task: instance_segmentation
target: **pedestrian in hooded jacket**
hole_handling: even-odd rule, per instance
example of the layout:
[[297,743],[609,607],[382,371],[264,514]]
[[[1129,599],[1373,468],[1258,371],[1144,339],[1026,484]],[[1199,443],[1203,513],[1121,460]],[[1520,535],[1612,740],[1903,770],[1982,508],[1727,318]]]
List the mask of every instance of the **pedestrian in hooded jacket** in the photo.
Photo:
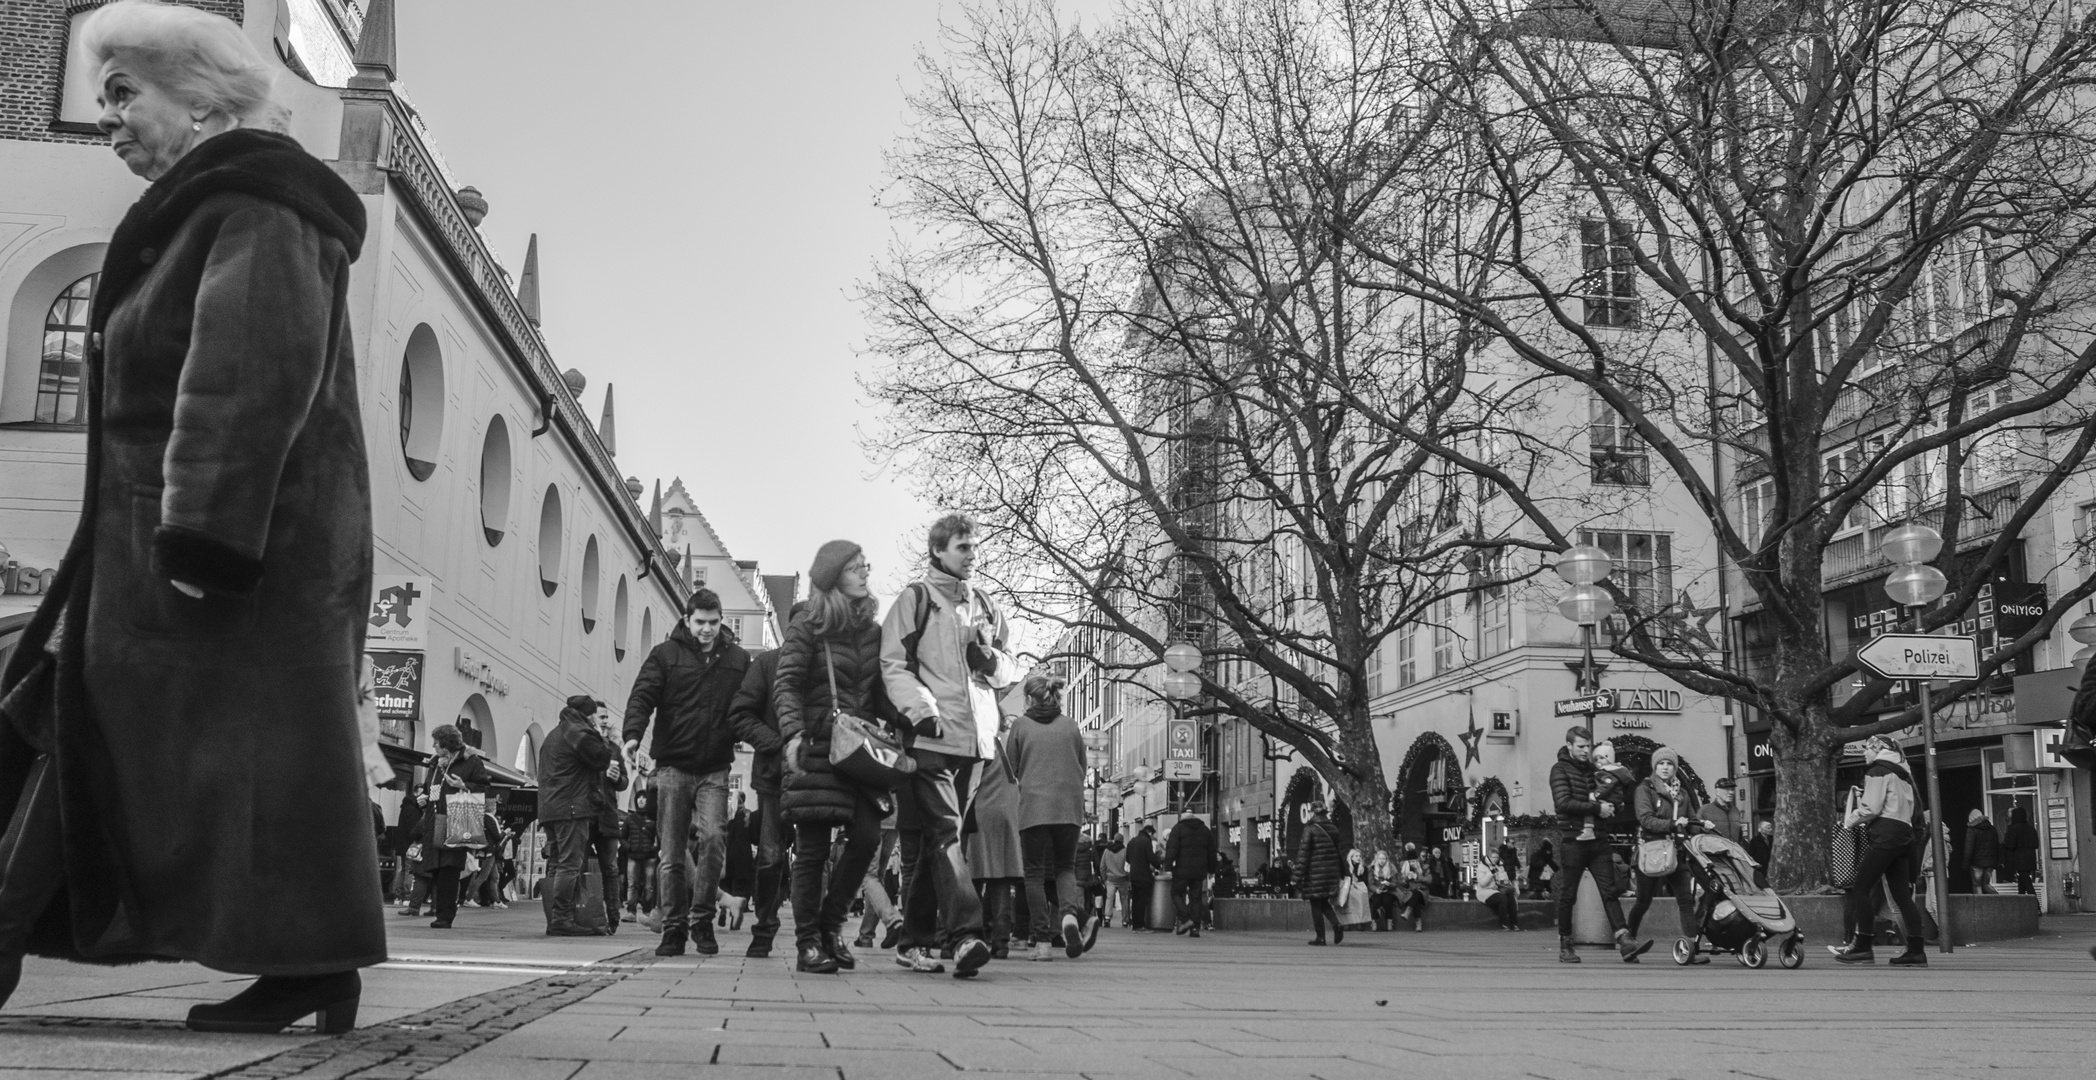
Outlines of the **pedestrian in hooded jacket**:
[[713,925],[718,899],[718,882],[724,863],[730,768],[734,762],[737,734],[729,719],[730,707],[749,667],[750,657],[724,628],[720,597],[708,588],[695,590],[669,639],[653,647],[636,676],[624,717],[623,733],[629,757],[637,755],[651,724],[661,863],[659,872],[663,933],[657,956],[683,955],[688,942],[702,955],[718,954]]
[[1174,933],[1198,938],[1207,920],[1206,879],[1214,870],[1219,860],[1219,838],[1198,815],[1186,815],[1179,820],[1167,836],[1165,862],[1170,869],[1175,916]]
[[2039,839],[2037,832],[2030,822],[2028,811],[2021,805],[2011,809],[2009,826],[2002,839],[2001,850],[2007,871],[2013,875],[2020,895],[2034,895]]
[[[1083,822],[1086,752],[1082,732],[1060,707],[1064,678],[1050,674],[1028,676],[1021,687],[1027,702],[1025,715],[1013,723],[1008,746],[1012,775],[1018,785],[1020,825],[1033,960],[1049,960],[1058,938],[1068,958],[1083,954],[1083,894],[1078,884],[1076,863],[1079,833]],[[1053,880],[1057,899],[1051,909],[1046,886]]]
[[1966,831],[1965,853],[1968,870],[1975,892],[1985,894],[1994,894],[1992,878],[2001,861],[2000,838],[1993,825],[1981,810],[1975,809],[1969,813]]
[[1332,928],[1332,945],[1344,942],[1344,925],[1334,902],[1346,871],[1344,845],[1323,803],[1314,803],[1312,819],[1305,827],[1299,840],[1297,860],[1300,866],[1299,885],[1301,895],[1309,901],[1316,935],[1308,944],[1315,946],[1326,946],[1325,924],[1329,921]]
[[348,292],[366,230],[366,204],[333,170],[285,134],[289,116],[270,99],[271,67],[236,23],[191,7],[116,3],[94,9],[72,31],[72,61],[100,91],[102,129],[129,170],[151,182],[108,238],[77,384],[58,384],[58,420],[85,423],[85,487],[74,537],[0,678],[0,812],[8,821],[0,863],[0,1004],[14,991],[26,953],[93,963],[180,960],[259,978],[228,1002],[195,1005],[187,1021],[196,1030],[273,1032],[314,1014],[329,1034],[351,1028],[362,989],[357,970],[387,957],[366,788],[390,775],[359,713],[360,656],[371,598],[371,498]]

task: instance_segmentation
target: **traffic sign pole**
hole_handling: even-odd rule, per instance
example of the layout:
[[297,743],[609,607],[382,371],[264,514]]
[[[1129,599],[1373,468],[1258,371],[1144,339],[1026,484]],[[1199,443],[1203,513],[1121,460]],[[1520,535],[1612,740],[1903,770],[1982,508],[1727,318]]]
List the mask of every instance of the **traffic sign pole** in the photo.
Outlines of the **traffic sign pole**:
[[1944,848],[1945,822],[1940,790],[1933,707],[1930,679],[1919,680],[1925,751],[1925,763],[1928,792],[1932,814],[1924,817],[1925,824],[1930,830],[1929,842],[1933,865],[1930,887],[1938,909],[1938,923],[1940,951],[1946,954],[1953,952],[1950,909],[1948,903],[1946,852]]

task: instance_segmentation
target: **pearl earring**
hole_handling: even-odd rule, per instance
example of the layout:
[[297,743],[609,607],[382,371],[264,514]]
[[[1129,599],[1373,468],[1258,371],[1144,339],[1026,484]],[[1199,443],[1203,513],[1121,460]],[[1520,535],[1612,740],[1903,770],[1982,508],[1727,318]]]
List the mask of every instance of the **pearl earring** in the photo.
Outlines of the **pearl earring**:
[[201,121],[194,121],[192,125],[193,132],[201,132]]

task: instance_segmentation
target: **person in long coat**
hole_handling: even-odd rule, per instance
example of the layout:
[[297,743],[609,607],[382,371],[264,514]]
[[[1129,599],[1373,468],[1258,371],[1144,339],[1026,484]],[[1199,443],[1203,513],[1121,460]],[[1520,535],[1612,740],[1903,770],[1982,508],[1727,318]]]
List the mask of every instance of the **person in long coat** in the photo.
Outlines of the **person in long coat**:
[[13,991],[24,952],[103,964],[161,958],[262,977],[230,1001],[193,1007],[189,1026],[210,1031],[275,1031],[312,1014],[326,1032],[351,1028],[361,988],[357,970],[387,957],[366,791],[374,748],[358,718],[360,655],[371,594],[371,505],[347,292],[366,229],[363,202],[331,169],[282,133],[283,113],[268,100],[271,69],[234,23],[191,7],[120,3],[100,7],[80,28],[81,55],[100,80],[101,126],[128,167],[152,182],[111,235],[88,322],[85,492],[78,527],[54,581],[0,681],[0,811],[11,815],[0,879],[0,1002]]
[[482,754],[464,743],[460,730],[449,724],[437,727],[430,735],[435,751],[429,766],[429,774],[415,796],[423,808],[422,833],[424,860],[431,873],[432,929],[450,929],[460,904],[460,880],[469,857],[486,857],[485,835],[480,846],[461,846],[456,836],[440,835],[439,821],[447,822],[446,797],[454,794],[484,794],[491,783]]
[[1325,925],[1328,920],[1332,926],[1332,943],[1337,944],[1344,940],[1344,927],[1334,902],[1346,873],[1345,856],[1346,848],[1322,803],[1317,803],[1314,808],[1312,820],[1305,826],[1299,842],[1297,858],[1300,893],[1310,904],[1316,936],[1309,944],[1319,946],[1326,945]]
[[1025,866],[1020,821],[1021,788],[1011,773],[1010,757],[1003,747],[1017,718],[1006,714],[1000,734],[998,760],[982,768],[963,834],[963,853],[981,901],[993,959],[1007,959],[1014,925],[1027,926],[1019,920],[1018,905],[1025,903]]

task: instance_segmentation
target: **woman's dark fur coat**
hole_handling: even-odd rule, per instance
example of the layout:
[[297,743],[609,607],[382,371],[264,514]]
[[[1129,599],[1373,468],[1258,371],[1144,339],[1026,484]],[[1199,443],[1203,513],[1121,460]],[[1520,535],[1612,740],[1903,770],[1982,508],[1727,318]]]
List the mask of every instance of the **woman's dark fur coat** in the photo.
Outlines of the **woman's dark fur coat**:
[[[242,129],[202,142],[144,194],[112,236],[91,322],[88,459],[83,517],[57,577],[5,675],[7,724],[0,724],[0,807],[13,807],[35,755],[52,753],[61,779],[65,888],[37,924],[32,951],[94,962],[181,958],[230,972],[293,975],[339,971],[384,960],[386,948],[355,701],[372,554],[370,497],[346,294],[366,226],[363,203],[329,168],[282,135]],[[201,586],[208,595],[192,600],[168,584],[171,577]]]

